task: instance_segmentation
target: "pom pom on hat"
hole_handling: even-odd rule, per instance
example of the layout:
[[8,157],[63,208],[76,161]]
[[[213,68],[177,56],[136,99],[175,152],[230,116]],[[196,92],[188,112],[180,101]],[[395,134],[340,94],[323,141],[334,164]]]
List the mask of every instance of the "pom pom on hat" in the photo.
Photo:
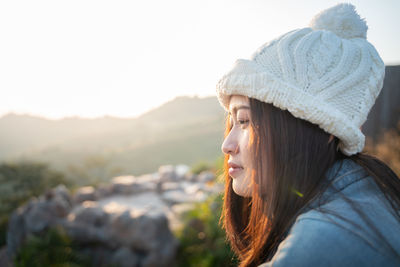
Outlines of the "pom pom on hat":
[[368,27],[364,19],[360,18],[359,14],[356,13],[355,8],[352,4],[342,3],[322,11],[315,16],[311,21],[309,26],[314,30],[328,30],[334,33],[340,37],[347,39],[356,38],[360,37],[366,39],[366,35]]

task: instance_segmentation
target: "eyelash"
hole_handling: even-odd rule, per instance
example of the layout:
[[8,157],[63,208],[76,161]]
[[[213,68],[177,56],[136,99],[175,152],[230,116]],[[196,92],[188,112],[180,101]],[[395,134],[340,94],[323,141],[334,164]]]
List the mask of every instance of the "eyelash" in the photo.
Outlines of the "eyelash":
[[[249,122],[249,120],[238,120],[238,124],[241,126],[244,126],[248,124]],[[230,128],[231,130],[234,125],[234,122],[233,124],[231,120],[231,126]]]
[[250,121],[248,120],[238,120],[239,124],[242,125],[246,124]]

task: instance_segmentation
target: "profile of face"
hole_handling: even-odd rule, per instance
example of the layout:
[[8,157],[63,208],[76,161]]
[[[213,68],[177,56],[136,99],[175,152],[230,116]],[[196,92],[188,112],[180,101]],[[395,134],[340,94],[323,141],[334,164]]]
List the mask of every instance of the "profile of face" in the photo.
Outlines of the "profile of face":
[[226,137],[221,148],[223,153],[227,154],[229,157],[228,163],[229,167],[229,175],[233,178],[232,186],[235,193],[241,196],[246,197],[251,196],[252,189],[251,186],[251,177],[252,165],[251,163],[249,138],[250,134],[250,120],[251,122],[249,101],[248,97],[240,95],[234,95],[230,97],[229,108],[229,115],[230,123],[232,127],[229,133]]

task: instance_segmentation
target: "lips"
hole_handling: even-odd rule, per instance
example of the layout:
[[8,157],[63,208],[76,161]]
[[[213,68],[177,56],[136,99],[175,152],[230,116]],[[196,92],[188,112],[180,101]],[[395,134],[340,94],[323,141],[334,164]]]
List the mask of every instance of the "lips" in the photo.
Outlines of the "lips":
[[234,163],[228,161],[228,164],[229,168],[243,168],[241,166]]
[[244,168],[239,165],[232,162],[230,162],[228,161],[229,170],[228,171],[230,176],[234,178],[238,173],[239,172],[242,170],[244,170],[242,169]]

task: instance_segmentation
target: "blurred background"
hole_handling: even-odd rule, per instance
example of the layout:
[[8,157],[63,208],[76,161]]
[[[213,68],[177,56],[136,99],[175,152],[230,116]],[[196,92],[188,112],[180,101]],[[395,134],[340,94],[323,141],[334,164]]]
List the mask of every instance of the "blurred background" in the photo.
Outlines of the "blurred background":
[[[144,1],[2,1],[0,5],[0,266],[49,266],[56,263],[68,266],[200,266],[235,266],[235,258],[226,243],[218,222],[221,205],[223,182],[221,178],[224,113],[215,96],[216,83],[238,58],[248,58],[262,44],[292,29],[306,27],[315,13],[339,3],[335,1],[317,1],[217,0],[211,1],[153,0]],[[398,33],[400,1],[350,1],[368,25],[367,39],[375,46],[387,66],[384,86],[362,129],[367,138],[365,150],[382,159],[400,176],[400,37]],[[131,229],[141,229],[138,234]],[[86,232],[84,240],[78,240]]]

